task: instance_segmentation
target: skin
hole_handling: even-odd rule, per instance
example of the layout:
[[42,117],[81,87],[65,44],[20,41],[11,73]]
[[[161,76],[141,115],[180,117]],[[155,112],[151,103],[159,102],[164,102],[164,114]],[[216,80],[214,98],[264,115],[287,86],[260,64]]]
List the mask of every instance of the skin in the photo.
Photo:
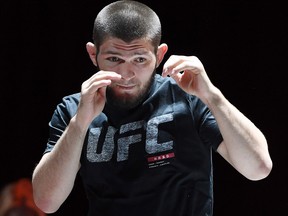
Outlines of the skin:
[[245,116],[225,98],[221,91],[212,84],[200,60],[195,56],[178,56],[172,55],[164,65],[163,70],[163,76],[171,75],[180,87],[186,92],[197,96],[207,105],[213,114],[217,122],[224,140],[218,147],[217,152],[239,172],[248,179],[253,180],[259,180],[268,176],[272,168],[272,162],[269,153],[266,139],[261,131]]
[[[44,155],[34,170],[32,181],[35,202],[40,209],[47,213],[53,213],[60,207],[72,190],[76,175],[80,167],[80,157],[86,133],[91,121],[101,113],[104,107],[106,99],[106,88],[110,89],[114,96],[120,98],[119,102],[137,101],[139,96],[147,90],[147,85],[156,67],[160,65],[169,46],[161,43],[155,55],[154,49],[149,42],[143,39],[135,40],[130,43],[114,38],[108,38],[100,47],[96,56],[97,51],[93,43],[87,43],[86,48],[92,62],[101,69],[82,84],[81,91],[81,98],[77,112],[51,152]],[[259,180],[267,177],[272,168],[272,162],[269,155],[267,143],[265,137],[257,127],[225,98],[221,91],[212,84],[200,60],[194,56],[171,55],[163,65],[163,77],[171,76],[184,91],[197,96],[207,105],[215,117],[224,140],[216,151],[245,177],[252,180]],[[46,180],[49,175],[49,181]]]

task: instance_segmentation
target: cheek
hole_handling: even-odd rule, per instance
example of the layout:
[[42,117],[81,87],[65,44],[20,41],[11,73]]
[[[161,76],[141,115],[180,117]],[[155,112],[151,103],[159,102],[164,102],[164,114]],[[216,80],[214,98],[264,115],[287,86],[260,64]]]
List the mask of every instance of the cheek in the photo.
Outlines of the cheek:
[[140,69],[138,67],[138,71],[136,68],[137,72],[136,72],[137,74],[137,78],[143,83],[144,83],[151,79],[151,76],[154,75],[156,68],[154,65],[152,66],[147,67]]

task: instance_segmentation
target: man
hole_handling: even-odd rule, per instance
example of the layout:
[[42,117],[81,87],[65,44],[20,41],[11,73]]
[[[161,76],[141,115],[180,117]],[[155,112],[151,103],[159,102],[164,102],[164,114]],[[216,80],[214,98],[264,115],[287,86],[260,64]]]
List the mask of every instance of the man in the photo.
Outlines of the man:
[[95,20],[93,34],[94,43],[87,42],[87,51],[93,63],[100,70],[82,84],[81,92],[64,97],[62,102],[58,105],[50,122],[50,136],[45,153],[33,172],[33,184],[35,201],[39,208],[48,213],[56,212],[72,190],[76,174],[80,172],[89,203],[89,216],[141,215],[158,216],[169,215],[173,216],[188,215],[192,216],[212,215],[213,203],[212,150],[216,151],[238,171],[250,180],[259,180],[265,178],[270,173],[272,166],[265,137],[257,127],[230,103],[210,81],[201,62],[197,57],[173,55],[164,63],[162,76],[156,73],[156,69],[160,64],[168,48],[167,44],[161,43],[161,25],[158,16],[148,7],[136,1],[117,1],[106,6],[100,11]]

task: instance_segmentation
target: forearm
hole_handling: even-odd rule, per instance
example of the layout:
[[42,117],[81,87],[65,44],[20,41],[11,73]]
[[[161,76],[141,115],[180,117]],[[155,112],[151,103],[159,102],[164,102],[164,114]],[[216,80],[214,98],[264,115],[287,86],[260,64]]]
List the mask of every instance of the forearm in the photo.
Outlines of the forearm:
[[266,177],[269,173],[272,167],[272,162],[270,158],[266,139],[260,130],[244,115],[224,97],[222,93],[216,87],[208,99],[205,100],[209,108],[215,117],[224,140],[222,147],[219,149],[219,153],[235,167],[238,171],[251,180],[257,180]]
[[34,197],[36,204],[44,211],[48,213],[51,212],[55,212],[65,200],[71,191],[73,187],[76,176],[79,169],[80,163],[80,159],[83,143],[85,138],[86,130],[80,127],[75,120],[75,118],[72,118],[69,124],[64,132],[56,144],[53,150],[49,153],[45,154],[36,167],[34,171],[32,180]]

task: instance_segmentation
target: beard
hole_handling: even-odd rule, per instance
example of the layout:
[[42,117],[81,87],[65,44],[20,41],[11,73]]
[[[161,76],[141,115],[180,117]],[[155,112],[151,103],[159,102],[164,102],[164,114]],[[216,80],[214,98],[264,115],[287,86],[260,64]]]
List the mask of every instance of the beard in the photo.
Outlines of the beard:
[[117,90],[111,86],[107,86],[106,93],[106,100],[107,104],[111,105],[117,108],[124,110],[129,110],[135,108],[143,102],[146,98],[150,91],[152,85],[154,81],[156,72],[156,66],[148,81],[143,87],[139,89],[137,95],[132,96],[128,93],[120,94],[122,95],[117,94]]

